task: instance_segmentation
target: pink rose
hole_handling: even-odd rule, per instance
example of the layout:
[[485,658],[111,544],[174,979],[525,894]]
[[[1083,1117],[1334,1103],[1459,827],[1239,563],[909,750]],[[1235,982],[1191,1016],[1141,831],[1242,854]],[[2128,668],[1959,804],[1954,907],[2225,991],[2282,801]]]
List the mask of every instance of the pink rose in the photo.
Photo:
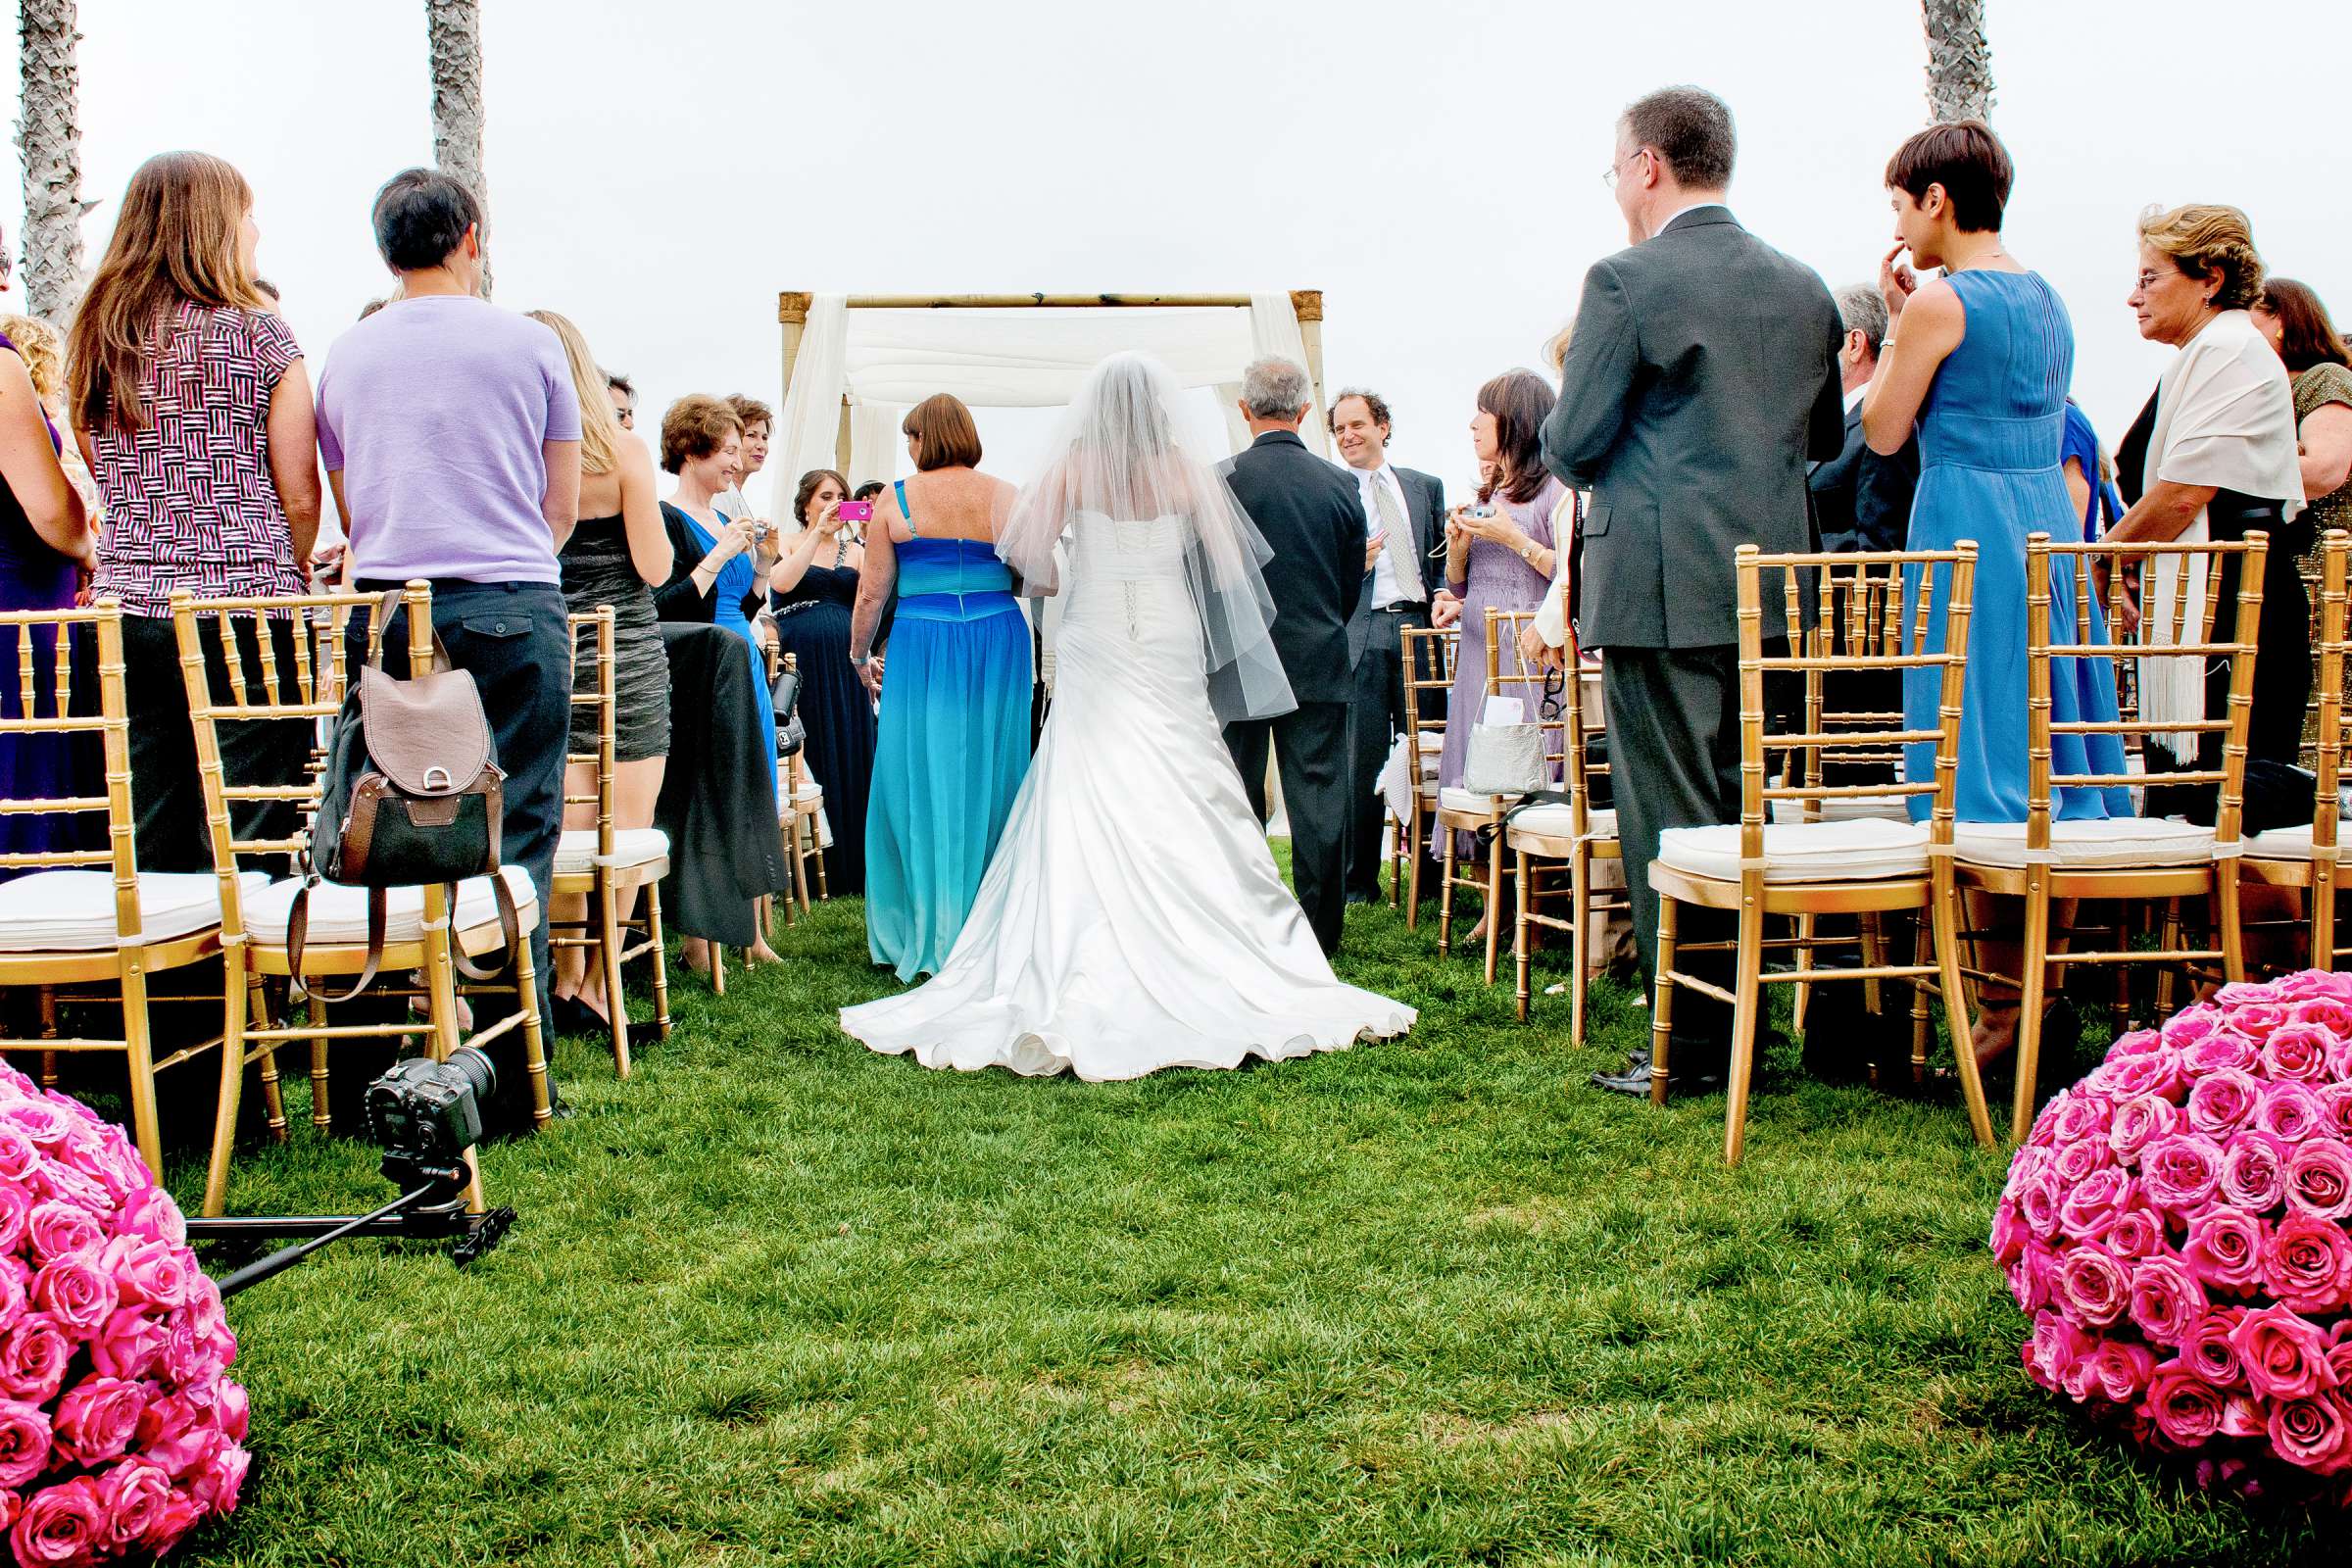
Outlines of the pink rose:
[[2178,1134],[2150,1145],[2142,1152],[2139,1168],[2142,1191],[2156,1207],[2176,1212],[2193,1210],[2212,1198],[2219,1188],[2223,1155],[2222,1146],[2200,1133]]
[[2198,1003],[2183,1008],[2162,1024],[2158,1032],[2162,1041],[2176,1049],[2185,1051],[2196,1046],[2223,1026],[2223,1017],[2219,1009],[2209,1003]]
[[2267,1414],[2262,1401],[2248,1395],[2234,1392],[2226,1396],[2222,1423],[2222,1436],[2233,1439],[2261,1438],[2267,1435]]
[[2317,1026],[2339,1039],[2352,1038],[2352,1004],[2339,996],[2324,995],[2289,1004],[2288,1014],[2292,1022]]
[[2171,1043],[2157,1030],[2141,1029],[2128,1032],[2115,1040],[2107,1052],[2107,1057],[2152,1053]]
[[97,1478],[111,1544],[122,1550],[139,1546],[156,1551],[172,1543],[154,1539],[173,1493],[170,1479],[160,1467],[135,1458],[111,1467]]
[[74,1350],[57,1323],[45,1313],[28,1312],[0,1333],[0,1394],[9,1397],[44,1403],[58,1394]]
[[114,1277],[91,1260],[76,1256],[60,1256],[43,1267],[34,1279],[31,1297],[34,1307],[51,1314],[77,1341],[88,1338],[106,1322],[119,1303]]
[[2151,1417],[2166,1441],[2180,1448],[2192,1448],[2212,1439],[2219,1431],[2225,1400],[2223,1393],[2179,1359],[2160,1364],[2152,1375],[2146,1397]]
[[2287,1022],[2284,1005],[2277,1004],[2259,1004],[2235,1008],[2230,1011],[2231,1027],[2259,1044],[2265,1043],[2273,1032]]
[[2261,1059],[2274,1080],[2315,1081],[2325,1075],[2329,1052],[2337,1041],[2326,1028],[2311,1023],[2286,1021],[2273,1031],[2264,1043]]
[[91,1467],[122,1454],[134,1437],[147,1404],[146,1396],[136,1385],[115,1378],[94,1375],[67,1393],[58,1404],[55,1425],[59,1448],[75,1463]]
[[2240,1288],[2252,1287],[2259,1280],[2266,1230],[2261,1220],[2228,1204],[2215,1204],[2190,1219],[2183,1258],[2205,1284]]
[[2060,1258],[2055,1283],[2057,1298],[2076,1321],[2089,1327],[2107,1327],[2123,1314],[2129,1298],[2130,1277],[2122,1262],[2095,1243],[2085,1243],[2068,1249]]
[[2291,1464],[2322,1475],[2335,1474],[2352,1465],[2352,1421],[2348,1421],[2344,1407],[2332,1393],[2283,1398],[2272,1407],[2267,1431],[2279,1456]]
[[2275,1305],[2249,1309],[2230,1334],[2231,1344],[2238,1352],[2251,1394],[2260,1398],[2273,1399],[2310,1395],[2326,1386],[2328,1371],[2325,1337],[2319,1328],[2289,1308]]
[[2232,1136],[2224,1157],[2219,1187],[2221,1200],[2253,1213],[2264,1212],[2278,1207],[2284,1199],[2284,1167],[2291,1148],[2271,1134],[2246,1130]]
[[2109,1167],[2113,1157],[2104,1138],[2082,1140],[2057,1146],[2051,1153],[2045,1169],[2055,1179],[2061,1191],[2067,1191],[2086,1180],[2095,1172]]
[[2145,1095],[2171,1096],[2181,1080],[2180,1054],[2168,1046],[2148,1052],[2120,1056],[2111,1055],[2082,1081],[2084,1089],[2120,1102]]
[[1996,1262],[2005,1267],[2014,1262],[2022,1254],[2031,1231],[2020,1216],[2015,1200],[2004,1200],[1996,1206],[1989,1237],[1989,1244]]
[[176,1249],[187,1245],[184,1218],[168,1193],[160,1188],[152,1188],[129,1199],[116,1217],[114,1227],[117,1234],[163,1242]]
[[190,1478],[191,1498],[206,1512],[223,1514],[234,1511],[240,1499],[242,1487],[250,1465],[250,1454],[238,1445],[215,1433],[218,1442],[207,1460]]
[[2199,1077],[2189,1090],[2185,1105],[2187,1123],[2192,1130],[2223,1139],[2245,1124],[2253,1115],[2261,1095],[2261,1086],[2251,1073],[2228,1067]]
[[168,1312],[188,1302],[191,1289],[192,1255],[163,1242],[119,1235],[105,1245],[98,1262],[115,1280],[120,1297],[126,1303],[146,1302]]
[[2224,1028],[2216,1031],[2194,1045],[2182,1049],[2183,1069],[2194,1077],[2220,1070],[2243,1070],[2252,1068],[2258,1060],[2260,1048],[2254,1041],[2232,1029]]
[[168,1323],[162,1360],[165,1376],[173,1383],[196,1390],[206,1389],[223,1374],[234,1352],[234,1343],[223,1330],[207,1327],[192,1312],[174,1313]]
[[2327,1357],[2331,1377],[2339,1390],[2352,1388],[2352,1318],[2340,1319],[2328,1335]]
[[2228,1012],[2245,1005],[2278,1004],[2288,999],[2276,982],[2226,982],[2212,999],[2215,1005]]
[[2308,1083],[2286,1080],[2268,1084],[2256,1112],[2255,1127],[2288,1143],[2300,1142],[2319,1129],[2325,1121],[2325,1111],[2315,1090]]
[[14,1100],[0,1102],[0,1119],[22,1131],[32,1144],[44,1151],[65,1143],[75,1127],[77,1121],[47,1101]]
[[2146,1348],[2115,1340],[2096,1341],[2090,1352],[2077,1361],[2066,1383],[2067,1392],[2080,1401],[2101,1398],[2123,1405],[2135,1401],[2150,1383],[2155,1365],[2154,1356]]
[[23,1568],[74,1568],[96,1561],[109,1544],[104,1504],[97,1483],[88,1477],[78,1477],[39,1492],[28,1499],[9,1538]]
[[202,1512],[191,1496],[177,1490],[172,1490],[168,1494],[161,1513],[145,1538],[144,1545],[160,1554],[177,1543],[195,1526]]
[[2073,1240],[2101,1241],[2124,1210],[2136,1205],[2135,1183],[2121,1169],[2110,1164],[2094,1170],[2073,1187],[2061,1205],[2060,1220],[2067,1233]]
[[27,1224],[27,1235],[34,1262],[42,1265],[55,1258],[97,1249],[104,1241],[104,1230],[86,1209],[68,1201],[48,1200],[31,1208]]
[[2136,1207],[2122,1212],[2103,1240],[2103,1245],[2119,1257],[2135,1259],[2154,1255],[2166,1247],[2167,1231],[2163,1220],[2151,1210]]
[[214,1411],[215,1423],[218,1429],[232,1441],[241,1444],[245,1442],[249,1429],[249,1396],[240,1385],[224,1379],[219,1386]]
[[2108,1138],[2109,1147],[2118,1157],[2128,1161],[2134,1159],[2148,1143],[2170,1135],[2180,1127],[2180,1110],[2169,1101],[2157,1095],[2143,1095],[2122,1102],[2114,1107]]
[[37,1147],[23,1129],[8,1121],[0,1121],[0,1183],[21,1187],[28,1187],[35,1172],[39,1169],[42,1157]]
[[2132,1270],[2129,1304],[2131,1318],[2152,1342],[2176,1346],[2207,1311],[2208,1299],[2194,1275],[2180,1257],[2164,1254],[2142,1260]]
[[32,1185],[46,1200],[64,1202],[83,1211],[102,1227],[119,1208],[119,1204],[102,1184],[58,1158],[45,1158],[34,1175]]
[[2325,1313],[2340,1309],[2352,1295],[2352,1240],[2338,1224],[2294,1212],[2271,1232],[2262,1250],[2262,1282],[2282,1304],[2304,1313]]
[[16,1400],[0,1401],[0,1488],[20,1489],[41,1474],[49,1464],[53,1446],[51,1419],[39,1405]]
[[213,1462],[219,1449],[228,1445],[228,1440],[217,1430],[205,1425],[187,1425],[141,1442],[142,1456],[165,1470],[175,1481],[183,1481],[201,1468]]
[[2290,1003],[2318,998],[2329,998],[2352,1001],[2352,986],[2346,985],[2347,977],[2330,971],[2308,969],[2283,975],[2271,982],[2280,1002]]
[[2352,1213],[2352,1152],[2344,1145],[2315,1139],[2297,1147],[2285,1166],[2285,1198],[2291,1206],[2322,1219],[2339,1219]]
[[2051,1105],[2048,1112],[2055,1117],[2057,1142],[2062,1145],[2091,1139],[2105,1139],[2112,1110],[2109,1102],[2095,1095],[2069,1093]]
[[2030,1314],[2040,1310],[2051,1303],[2054,1298],[2057,1255],[2051,1249],[2036,1241],[2031,1241],[2006,1271],[2012,1292],[2022,1310]]
[[2035,1235],[2046,1240],[2055,1238],[2058,1233],[2060,1190],[2055,1174],[2045,1169],[2035,1173],[2021,1190],[2018,1196],[2018,1209],[2021,1217]]
[[2054,1310],[2035,1313],[2032,1336],[2021,1348],[2022,1361],[2030,1377],[2049,1391],[2061,1393],[2077,1362],[2089,1353],[2093,1339]]
[[0,1181],[0,1250],[13,1254],[24,1241],[34,1199],[23,1184],[11,1181]]
[[89,1344],[92,1364],[100,1374],[133,1380],[148,1377],[161,1358],[167,1335],[166,1322],[144,1306],[128,1306],[116,1311]]
[[2231,1337],[2247,1309],[2240,1307],[2216,1308],[2189,1328],[2180,1345],[2180,1359],[2212,1385],[2225,1391],[2244,1386],[2244,1365]]
[[[2318,1093],[2323,1108],[2323,1130],[2326,1135],[2341,1141],[2352,1142],[2352,1082],[2333,1082],[2319,1087]],[[2352,1078],[2352,1062],[2348,1062],[2346,1076]]]

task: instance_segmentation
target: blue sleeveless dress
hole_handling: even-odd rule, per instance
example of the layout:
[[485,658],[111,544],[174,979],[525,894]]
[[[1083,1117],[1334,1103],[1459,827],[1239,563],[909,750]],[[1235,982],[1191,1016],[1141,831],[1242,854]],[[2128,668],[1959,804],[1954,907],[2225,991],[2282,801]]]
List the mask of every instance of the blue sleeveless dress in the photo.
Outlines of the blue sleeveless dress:
[[866,914],[871,957],[905,982],[941,969],[956,943],[1029,766],[1032,660],[1027,624],[1012,594],[1012,576],[988,541],[918,537],[897,545],[899,598],[888,652],[866,820]]
[[[753,690],[763,694],[769,690],[765,660],[753,634],[743,603],[758,587],[758,572],[752,553],[748,550],[728,560],[713,581],[712,624],[731,631],[744,642],[753,675]],[[715,535],[685,510],[663,503],[684,520],[689,535],[705,554],[715,547]]]
[[[1963,340],[1938,367],[1917,425],[1923,465],[1907,537],[1913,550],[1947,550],[1966,538],[1978,545],[1961,725],[1955,814],[1961,821],[2019,822],[2027,816],[2028,774],[2026,539],[2044,531],[2060,544],[2081,540],[2082,525],[2064,483],[2061,455],[2074,352],[2072,324],[2057,294],[2039,274],[1971,270],[1948,276],[1967,314]],[[2052,668],[2053,720],[2115,719],[2117,711],[2112,662],[2102,659],[2058,662]],[[2119,736],[2053,736],[2053,773],[2123,772],[2125,756]],[[2066,788],[2056,793],[2057,817],[2071,819],[2131,815],[2129,791]],[[1914,729],[1936,728],[1940,670],[1904,670],[1905,724]],[[2050,634],[2055,642],[2076,641],[2075,563],[2053,562]],[[1933,782],[1934,746],[1906,747],[1906,780]],[[1933,646],[1940,652],[1946,570],[1939,568]],[[1924,795],[1909,802],[1914,818],[1925,820],[1933,803]],[[1906,568],[1906,600],[1916,604],[1919,567]],[[2093,641],[2106,641],[2103,612],[2092,605]]]

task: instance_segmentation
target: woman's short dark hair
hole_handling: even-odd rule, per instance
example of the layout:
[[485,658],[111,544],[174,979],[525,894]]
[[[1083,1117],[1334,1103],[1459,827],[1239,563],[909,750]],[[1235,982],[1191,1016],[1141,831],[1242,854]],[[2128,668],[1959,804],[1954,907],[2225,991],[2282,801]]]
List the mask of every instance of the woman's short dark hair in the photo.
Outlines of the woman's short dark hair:
[[468,227],[485,230],[478,201],[464,183],[442,172],[414,167],[391,177],[377,193],[371,214],[378,249],[387,265],[397,271],[414,271],[439,267],[459,248]]
[[[1541,455],[1541,428],[1558,399],[1547,381],[1531,370],[1515,369],[1493,378],[1480,388],[1475,402],[1479,410],[1494,416],[1496,423],[1496,451],[1499,464],[1498,484],[1506,501],[1522,504],[1532,501],[1544,488],[1547,473]],[[1481,489],[1480,500],[1492,500],[1494,486]]]
[[883,494],[891,486],[881,481],[866,481],[856,487],[851,499],[858,501],[871,500]]
[[618,372],[607,371],[606,376],[607,385],[610,390],[615,390],[634,401],[637,392],[627,374]]
[[1923,202],[1931,186],[1941,185],[1951,206],[1955,227],[1968,233],[1999,230],[2014,178],[2013,163],[1999,139],[1983,121],[1974,119],[1930,126],[1912,135],[1894,152],[1886,167],[1885,182],[1888,189],[1901,189],[1916,202]]
[[664,413],[661,433],[662,468],[673,474],[679,473],[687,461],[708,457],[718,450],[729,432],[740,433],[741,423],[731,407],[721,398],[692,393],[675,401]]
[[1731,111],[1720,97],[1702,88],[1685,85],[1660,88],[1635,101],[1625,111],[1621,121],[1634,146],[1655,148],[1679,185],[1704,190],[1720,190],[1731,183],[1738,142]]
[[949,466],[977,466],[984,453],[976,424],[967,406],[951,394],[935,394],[914,407],[903,420],[902,433],[917,439],[916,467],[923,472]]
[[830,479],[846,496],[849,488],[845,477],[835,469],[817,468],[807,472],[799,479],[793,509],[793,518],[796,525],[808,525],[807,514],[810,501],[825,480]]
[[2278,318],[2281,331],[2279,354],[2290,373],[2297,375],[2319,364],[2352,365],[2352,355],[2322,301],[2309,286],[2291,278],[2272,277],[2265,282],[2262,308]]

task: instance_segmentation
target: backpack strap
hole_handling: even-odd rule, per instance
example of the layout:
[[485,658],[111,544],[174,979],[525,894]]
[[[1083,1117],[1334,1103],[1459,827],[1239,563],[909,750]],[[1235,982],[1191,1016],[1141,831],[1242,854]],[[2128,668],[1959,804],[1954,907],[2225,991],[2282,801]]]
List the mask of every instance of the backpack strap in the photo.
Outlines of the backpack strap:
[[289,980],[293,1001],[315,997],[323,1004],[336,1004],[357,999],[372,982],[379,972],[387,929],[387,891],[376,887],[368,890],[368,945],[363,969],[349,990],[337,995],[318,991],[305,983],[303,962],[308,937],[309,897],[318,879],[314,873],[298,891],[289,910],[287,937]]
[[[501,871],[493,870],[489,875],[500,922],[504,950],[511,964],[520,939],[519,913],[508,884]],[[450,950],[454,966],[464,977],[476,982],[486,982],[496,977],[505,966],[496,962],[477,968],[455,941],[454,915],[459,888],[450,884],[447,894],[453,919]]]

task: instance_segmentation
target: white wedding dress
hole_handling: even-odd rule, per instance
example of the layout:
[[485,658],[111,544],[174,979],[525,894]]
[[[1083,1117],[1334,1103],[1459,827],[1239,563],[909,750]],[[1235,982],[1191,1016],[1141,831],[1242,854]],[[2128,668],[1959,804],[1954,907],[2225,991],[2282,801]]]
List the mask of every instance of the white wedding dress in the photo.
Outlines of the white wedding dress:
[[911,1054],[926,1067],[975,1070],[998,1065],[1028,1076],[1071,1071],[1085,1081],[1130,1080],[1168,1067],[1233,1068],[1251,1055],[1274,1061],[1404,1033],[1415,1022],[1414,1008],[1338,981],[1276,866],[1222,740],[1204,674],[1202,616],[1185,566],[1195,525],[1182,514],[1133,522],[1081,511],[1068,529],[1068,594],[1058,639],[1054,700],[1041,743],[961,935],[941,973],[912,993],[843,1010],[842,1028],[877,1052]]

